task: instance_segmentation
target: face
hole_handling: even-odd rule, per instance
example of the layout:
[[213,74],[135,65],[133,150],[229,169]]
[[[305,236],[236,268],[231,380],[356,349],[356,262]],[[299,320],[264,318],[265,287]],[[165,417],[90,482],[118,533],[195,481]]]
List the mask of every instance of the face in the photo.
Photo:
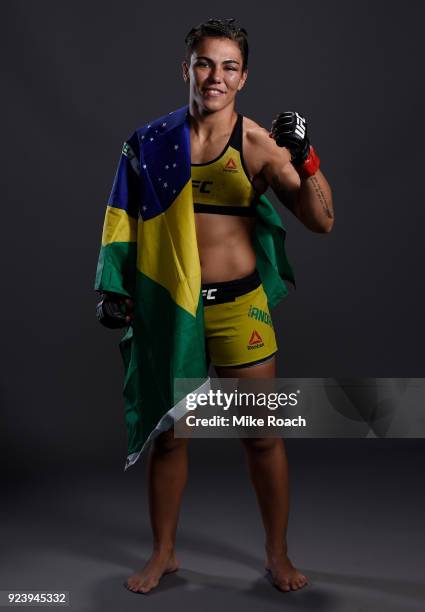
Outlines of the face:
[[221,109],[234,102],[237,92],[243,88],[249,71],[242,72],[243,59],[238,44],[234,41],[227,38],[208,37],[201,40],[192,53],[189,66],[185,60],[182,64],[184,81],[190,86],[190,101],[194,101],[201,109],[213,112]]

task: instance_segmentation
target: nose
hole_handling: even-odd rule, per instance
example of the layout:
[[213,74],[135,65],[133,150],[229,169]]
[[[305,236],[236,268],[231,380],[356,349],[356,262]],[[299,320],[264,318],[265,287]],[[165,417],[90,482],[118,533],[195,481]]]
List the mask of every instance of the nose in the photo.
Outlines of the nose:
[[213,67],[210,74],[211,78],[214,82],[218,82],[222,81],[223,77],[223,70],[221,66],[217,66]]

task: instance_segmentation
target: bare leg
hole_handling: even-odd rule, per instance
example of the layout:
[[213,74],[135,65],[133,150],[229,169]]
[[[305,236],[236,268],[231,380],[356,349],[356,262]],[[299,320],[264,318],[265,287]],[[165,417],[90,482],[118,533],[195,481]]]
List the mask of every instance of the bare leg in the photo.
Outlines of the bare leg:
[[[287,547],[286,536],[288,521],[289,506],[288,477],[288,467],[285,449],[282,438],[241,438],[245,450],[250,474],[256,493],[265,530],[266,542],[266,561],[265,566],[270,572],[274,585],[282,591],[297,590],[307,584],[307,578],[293,566],[287,555]],[[244,378],[275,378],[276,366],[275,359],[247,368],[215,368],[219,377]]]
[[149,502],[151,523],[153,535],[153,552],[150,558],[141,570],[128,578],[126,585],[131,591],[145,593],[157,586],[162,575],[175,571],[179,568],[175,553],[175,542],[178,519],[182,496],[187,480],[188,466],[187,451],[188,439],[174,439],[173,429],[159,435],[155,440],[150,451],[148,465]]

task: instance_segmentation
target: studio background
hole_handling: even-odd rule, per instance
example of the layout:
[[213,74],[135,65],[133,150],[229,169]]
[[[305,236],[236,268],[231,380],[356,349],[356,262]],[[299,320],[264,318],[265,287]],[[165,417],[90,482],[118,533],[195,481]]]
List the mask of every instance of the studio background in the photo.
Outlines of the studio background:
[[[65,473],[83,475],[97,471],[106,478],[114,474],[121,489],[144,482],[145,457],[123,475],[126,445],[122,392],[123,370],[118,345],[122,332],[103,329],[95,318],[96,295],[93,288],[105,208],[123,142],[140,125],[187,103],[189,95],[181,74],[185,35],[192,26],[211,17],[235,17],[250,34],[249,80],[237,100],[237,110],[268,128],[276,113],[295,109],[307,118],[310,139],[321,159],[321,167],[333,190],[336,222],[330,235],[313,234],[303,226],[268,192],[287,229],[287,252],[295,271],[297,287],[272,313],[279,342],[278,377],[423,377],[425,339],[422,229],[425,219],[423,195],[424,84],[422,61],[424,6],[421,2],[276,2],[247,3],[237,0],[208,6],[197,3],[94,2],[17,1],[4,5],[2,21],[2,195],[3,306],[1,409],[2,472],[12,499],[26,500],[21,483],[56,481]],[[292,464],[309,468],[319,458],[328,457],[331,465],[346,459],[358,475],[358,456],[384,469],[391,457],[404,457],[412,480],[423,459],[421,440],[293,440],[288,443]],[[244,465],[238,441],[193,441],[193,458],[194,496],[210,470],[231,496],[231,473],[218,469],[217,458],[228,458],[232,465]],[[414,504],[423,502],[423,494],[414,490]],[[305,486],[298,479],[294,492]]]
[[252,6],[231,4],[219,3],[211,15],[190,2],[183,13],[171,4],[162,9],[143,2],[125,2],[119,10],[110,2],[16,2],[7,6],[2,37],[7,52],[3,54],[3,239],[4,309],[2,389],[4,448],[16,467],[29,460],[100,462],[125,455],[121,358],[117,345],[123,333],[105,330],[96,322],[93,285],[105,208],[123,142],[135,128],[188,102],[188,92],[181,75],[185,35],[192,25],[214,15],[235,16],[248,31],[250,45],[249,78],[236,103],[239,111],[268,128],[276,113],[295,108],[307,117],[310,137],[321,159],[322,168],[333,189],[336,221],[329,235],[310,233],[268,192],[287,229],[287,251],[295,271],[297,287],[273,312],[279,347],[278,376],[283,377],[422,377],[425,334],[422,226],[425,218],[421,180],[423,127],[424,80],[420,77],[421,3],[412,3],[403,11],[399,3],[333,2]]

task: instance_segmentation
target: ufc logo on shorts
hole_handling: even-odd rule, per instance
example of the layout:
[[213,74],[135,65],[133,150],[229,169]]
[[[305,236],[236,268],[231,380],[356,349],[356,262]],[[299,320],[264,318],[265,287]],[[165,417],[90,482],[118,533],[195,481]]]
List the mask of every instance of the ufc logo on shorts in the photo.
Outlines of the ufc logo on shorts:
[[306,130],[305,123],[305,119],[296,112],[295,113],[296,122],[295,133],[298,135],[303,139],[304,139]]
[[207,300],[214,300],[216,299],[214,293],[218,290],[215,288],[211,288],[209,289],[203,289],[202,292],[203,297],[206,297]]

